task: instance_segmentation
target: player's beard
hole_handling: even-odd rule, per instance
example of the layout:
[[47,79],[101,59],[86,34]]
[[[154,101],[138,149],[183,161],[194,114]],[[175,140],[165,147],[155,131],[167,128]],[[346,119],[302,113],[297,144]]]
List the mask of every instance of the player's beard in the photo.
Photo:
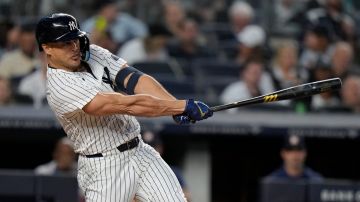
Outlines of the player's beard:
[[81,66],[81,62],[80,58],[82,57],[79,56],[75,56],[77,57],[70,57],[72,58],[68,60],[68,65],[67,63],[68,68],[74,71],[77,71]]
[[81,57],[75,58],[72,56],[68,57],[65,57],[57,59],[50,59],[49,61],[49,65],[54,68],[61,69],[63,69],[67,71],[75,71],[79,70],[81,66],[81,62],[80,58]]

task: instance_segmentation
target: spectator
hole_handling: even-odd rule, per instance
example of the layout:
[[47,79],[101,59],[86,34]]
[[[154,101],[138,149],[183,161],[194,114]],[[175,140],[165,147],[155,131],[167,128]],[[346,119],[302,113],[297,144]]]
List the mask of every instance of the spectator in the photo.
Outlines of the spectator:
[[166,46],[168,39],[171,34],[166,28],[160,25],[150,25],[149,27],[150,35],[143,38],[138,38],[131,40],[123,45],[123,46],[119,51],[117,55],[122,58],[126,58],[128,63],[129,64],[133,64],[137,62],[152,61],[165,61],[169,58],[167,50],[166,51]]
[[322,176],[305,165],[306,158],[307,156],[307,152],[305,142],[303,137],[295,135],[290,135],[285,137],[285,141],[281,150],[281,157],[283,160],[283,165],[277,170],[272,173],[266,177],[268,181],[269,180],[283,179],[286,180],[322,180]]
[[329,65],[331,60],[331,57],[333,53],[333,47],[331,43],[331,39],[327,27],[326,27],[322,25],[317,25],[310,27],[307,31],[305,37],[305,48],[303,52],[300,57],[300,63],[301,67],[303,67],[309,70],[313,69],[319,62],[323,62],[325,64]]
[[179,32],[175,41],[168,46],[169,54],[170,56],[183,59],[190,60],[198,58],[212,57],[216,54],[211,53],[209,50],[201,40],[201,35],[198,28],[198,24],[194,21],[189,19],[187,19],[179,24]]
[[89,18],[83,23],[83,27],[84,31],[91,33],[90,39],[93,43],[99,41],[102,35],[108,30],[116,43],[120,45],[129,40],[135,38],[139,37],[143,37],[147,35],[147,28],[145,24],[141,21],[125,13],[119,12],[118,6],[116,0],[96,0],[94,7],[98,10],[96,15]]
[[165,25],[170,32],[175,36],[179,36],[181,30],[179,25],[185,20],[186,16],[185,12],[180,2],[176,1],[165,1],[164,4],[164,20]]
[[241,1],[234,1],[232,5],[230,6],[228,11],[229,19],[233,33],[234,38],[244,31],[247,26],[251,24],[254,18],[254,11],[252,7],[248,3]]
[[96,44],[109,50],[111,53],[116,54],[118,50],[119,47],[116,41],[114,41],[114,39],[112,35],[110,30],[106,30],[100,35],[99,35],[95,38],[92,39],[95,40],[94,44]]
[[36,50],[35,29],[35,24],[29,22],[25,22],[27,23],[22,24],[20,28],[19,41],[19,48],[10,52],[3,54],[3,58],[0,62],[0,76],[4,77],[8,79],[12,79],[15,77],[22,77],[34,70],[34,69],[39,63],[36,57]]
[[[341,106],[341,103],[337,96],[332,92],[328,91],[323,93],[312,96],[311,102],[311,106],[312,110],[320,111],[327,110],[332,110],[336,108],[337,107]],[[314,79],[315,81],[329,79],[334,77],[331,69],[329,66],[325,66],[319,65],[314,70]]]
[[55,151],[54,149],[53,156],[53,160],[45,164],[39,166],[35,168],[35,173],[39,175],[51,175],[64,174],[69,175],[76,176],[77,164],[75,151],[74,153],[72,142],[66,137],[62,137],[56,144]]
[[263,48],[264,43],[265,45],[266,35],[262,28],[256,25],[249,25],[241,32],[237,35],[237,39],[239,43],[238,50],[238,52],[236,56],[235,61],[241,66],[247,63],[248,61],[253,60],[262,60],[264,59]]
[[273,79],[275,87],[278,90],[291,87],[305,82],[308,78],[308,74],[306,70],[298,68],[298,49],[296,43],[293,41],[283,42],[278,48],[272,65],[271,71],[271,75]]
[[5,20],[0,23],[0,57],[5,53],[15,49],[18,45],[19,32],[20,32],[19,28],[16,24],[9,20]]
[[0,77],[0,106],[4,106],[10,103],[12,94],[9,82],[7,79]]
[[353,50],[350,44],[346,42],[337,42],[334,48],[334,52],[331,59],[331,68],[333,72],[335,77],[338,77],[342,79],[345,79],[349,72],[349,70],[354,68],[353,60],[353,56],[354,56]]
[[263,63],[255,61],[251,61],[245,65],[240,74],[240,80],[233,83],[226,87],[224,91],[220,94],[220,101],[223,103],[228,103],[240,100],[242,100],[273,92],[274,88],[269,75],[264,71],[264,67]]
[[20,82],[17,91],[18,94],[31,97],[35,108],[39,108],[43,105],[46,100],[46,79],[47,65],[45,59],[45,55],[42,53],[39,54],[39,58],[41,65],[42,66],[37,67],[36,71],[24,77]]
[[[160,155],[163,155],[164,151],[164,146],[162,141],[158,134],[155,133],[151,131],[145,131],[142,136],[144,142],[148,144],[154,148]],[[190,199],[190,194],[188,190],[187,191],[187,186],[185,182],[185,180],[182,174],[181,169],[176,166],[170,166],[177,178],[183,190],[185,197],[187,200],[188,202],[192,201]]]
[[276,31],[276,33],[287,33],[291,34],[295,31],[295,27],[294,26],[290,26],[290,22],[292,18],[295,14],[297,9],[297,2],[294,0],[276,0],[274,4],[275,23],[272,29],[274,31]]
[[351,110],[349,111],[356,113],[360,113],[360,77],[353,75],[355,76],[350,76],[345,79],[344,82],[343,86],[341,90],[341,93],[343,104]]
[[326,0],[324,6],[311,10],[306,13],[306,17],[308,21],[308,24],[319,24],[326,27],[328,30],[330,39],[335,40],[347,40],[352,41],[355,35],[354,22],[350,16],[346,14],[343,5],[342,0]]

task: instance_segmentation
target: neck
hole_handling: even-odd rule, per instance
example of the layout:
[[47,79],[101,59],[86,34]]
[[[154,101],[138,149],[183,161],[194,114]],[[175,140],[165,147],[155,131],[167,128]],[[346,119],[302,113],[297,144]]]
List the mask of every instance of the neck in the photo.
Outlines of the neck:
[[286,166],[284,167],[287,174],[292,177],[296,177],[300,176],[303,172],[303,170],[304,170],[302,166],[296,167],[292,166],[288,166],[284,165]]
[[56,69],[60,69],[70,72],[74,72],[81,71],[82,69],[82,65],[80,65],[76,68],[70,68],[62,66],[56,65],[49,63],[49,65],[48,63],[49,67]]

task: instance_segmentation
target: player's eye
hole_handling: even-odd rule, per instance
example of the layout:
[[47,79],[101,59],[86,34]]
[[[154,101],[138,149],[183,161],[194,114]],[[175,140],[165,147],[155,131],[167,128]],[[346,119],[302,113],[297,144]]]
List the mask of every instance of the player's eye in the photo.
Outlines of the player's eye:
[[71,41],[67,41],[63,43],[65,43],[65,45],[71,45],[75,42]]

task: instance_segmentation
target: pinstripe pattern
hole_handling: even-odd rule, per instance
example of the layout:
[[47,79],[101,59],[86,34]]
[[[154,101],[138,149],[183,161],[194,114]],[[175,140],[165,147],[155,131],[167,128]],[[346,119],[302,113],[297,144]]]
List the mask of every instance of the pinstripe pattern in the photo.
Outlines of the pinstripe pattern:
[[153,148],[141,141],[138,147],[129,151],[121,152],[115,149],[104,154],[103,158],[88,158],[81,156],[79,158],[79,166],[78,179],[80,187],[84,190],[87,202],[131,202],[134,198],[138,201],[145,202],[181,202],[186,201],[183,194],[181,187],[175,175],[170,168]]
[[[141,140],[138,147],[124,152],[117,151],[116,147],[125,142],[137,136],[141,139],[140,132],[140,126],[135,117],[127,115],[93,116],[88,115],[82,111],[83,107],[95,97],[98,92],[113,92],[112,87],[103,81],[105,67],[109,69],[110,80],[114,80],[116,74],[126,62],[122,59],[114,56],[108,51],[95,45],[90,45],[90,58],[88,62],[91,71],[68,72],[60,69],[48,68],[47,77],[47,98],[49,104],[69,138],[73,141],[75,152],[79,153],[78,172],[78,182],[84,193],[88,202],[131,202],[134,198],[138,201],[169,202],[186,201],[179,183],[169,167],[155,150]],[[104,157],[94,158],[87,158],[83,156],[97,153],[102,153]]]
[[88,63],[92,71],[96,78],[88,72],[69,72],[59,69],[48,68],[48,79],[47,98],[50,105],[67,134],[74,143],[76,153],[84,154],[91,154],[104,152],[121,144],[137,136],[140,131],[140,127],[137,121],[133,116],[123,115],[114,115],[98,117],[88,115],[81,110],[98,92],[109,92],[113,91],[110,85],[103,82],[102,78],[104,75],[104,67],[108,67],[112,76],[116,70],[119,71],[120,67],[124,65],[125,61],[121,59],[116,60],[112,58],[109,52],[97,46],[91,45],[90,56]]

